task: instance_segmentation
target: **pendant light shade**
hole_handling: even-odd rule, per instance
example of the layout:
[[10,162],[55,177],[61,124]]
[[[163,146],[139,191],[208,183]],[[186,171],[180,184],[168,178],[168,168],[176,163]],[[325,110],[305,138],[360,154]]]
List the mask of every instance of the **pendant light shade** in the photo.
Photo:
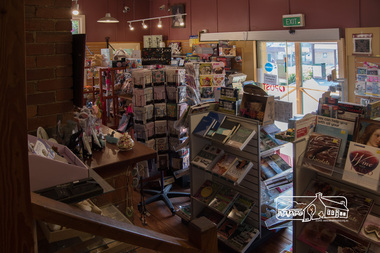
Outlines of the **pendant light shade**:
[[102,23],[119,23],[119,21],[115,18],[111,17],[111,15],[109,11],[109,1],[107,0],[107,11],[108,11],[105,15],[105,17],[101,18],[98,20],[97,21],[97,22]]
[[119,21],[115,18],[111,17],[111,14],[110,13],[106,13],[105,16],[105,17],[99,19],[97,22],[102,23],[118,23]]

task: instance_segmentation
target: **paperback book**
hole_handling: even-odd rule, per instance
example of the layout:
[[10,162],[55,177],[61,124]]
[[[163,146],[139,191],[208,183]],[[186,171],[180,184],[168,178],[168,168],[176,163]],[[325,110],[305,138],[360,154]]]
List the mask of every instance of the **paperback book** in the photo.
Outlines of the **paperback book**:
[[240,194],[233,203],[232,207],[231,208],[228,213],[228,218],[232,220],[233,220],[239,224],[243,223],[246,218],[250,212],[254,204],[254,201]]
[[245,177],[251,169],[253,167],[253,163],[245,159],[241,159],[239,158],[234,161],[234,162],[224,175],[224,177],[233,182],[235,183],[233,184],[240,184]]
[[327,252],[331,253],[352,252],[363,253],[368,252],[369,242],[366,241],[361,238],[358,237],[351,234],[349,234],[339,230],[336,230],[336,235],[332,243],[328,246],[327,251]]
[[215,120],[215,119],[212,118],[207,116],[203,116],[201,120],[198,124],[193,131],[193,133],[197,135],[202,136],[206,135],[206,134],[210,128],[213,124]]
[[224,243],[236,251],[241,252],[245,252],[255,240],[259,235],[260,233],[258,229],[251,225],[246,223],[244,223],[239,225],[235,232],[231,235],[229,239],[225,240]]
[[217,236],[223,240],[223,239],[226,240],[237,230],[238,226],[238,224],[234,221],[227,218],[226,218],[220,226],[217,231]]
[[343,173],[342,179],[349,182],[368,188],[375,191],[378,189],[379,180],[380,176],[380,167],[379,163],[380,159],[380,149],[378,148],[353,142],[351,141],[350,143],[346,161]]
[[223,214],[227,213],[226,212],[232,204],[234,200],[237,196],[238,194],[234,189],[224,186],[222,186],[216,194],[214,198],[210,201],[209,206],[219,212]]
[[264,159],[261,159],[261,177],[264,181],[275,176],[277,174],[269,165]]
[[[331,198],[332,201],[334,197],[345,197],[346,201],[346,207],[348,210],[348,215],[347,219],[337,219],[335,220],[331,219],[331,221],[347,229],[356,233],[359,233],[362,226],[368,214],[371,210],[374,203],[373,199],[364,196],[357,192],[344,189],[336,186],[329,183],[318,180],[312,180],[305,191],[302,196],[310,196],[307,198],[302,198],[297,202],[301,203],[302,202],[306,204],[310,203],[310,199],[316,199],[314,198],[309,198],[316,196],[316,193],[320,192],[323,196],[323,198]],[[335,201],[331,206],[336,207],[341,207],[340,203]],[[322,204],[316,205],[316,209],[323,208]],[[314,214],[317,215],[318,211]]]
[[221,185],[217,183],[213,182],[209,180],[206,180],[201,186],[198,190],[194,195],[194,198],[206,204],[208,204],[214,197],[219,189],[220,189]]
[[218,160],[223,156],[224,152],[225,151],[217,147],[210,145],[206,145],[194,158],[191,162],[191,164],[206,170],[211,170],[211,169]]
[[234,134],[240,126],[240,123],[233,121],[232,121],[227,118],[226,117],[211,137],[212,140],[219,142],[224,144],[232,134]]
[[210,117],[214,119],[215,120],[210,127],[204,136],[211,138],[211,137],[218,128],[220,125],[224,120],[226,116],[222,114],[215,112],[212,111],[208,113],[207,117]]
[[337,160],[341,142],[341,139],[333,136],[321,134],[313,132],[310,136],[303,160],[302,167],[314,170],[324,174],[330,175],[332,174]]
[[243,150],[248,143],[249,143],[256,133],[256,131],[248,128],[241,126],[240,127],[231,137],[226,143],[226,145],[227,145]]
[[376,216],[372,214],[368,214],[368,215],[364,223],[360,232],[360,236],[373,243],[380,245],[380,217]]
[[238,158],[234,155],[225,153],[221,158],[214,166],[211,170],[212,173],[218,176],[222,176],[229,170],[232,165],[237,159]]

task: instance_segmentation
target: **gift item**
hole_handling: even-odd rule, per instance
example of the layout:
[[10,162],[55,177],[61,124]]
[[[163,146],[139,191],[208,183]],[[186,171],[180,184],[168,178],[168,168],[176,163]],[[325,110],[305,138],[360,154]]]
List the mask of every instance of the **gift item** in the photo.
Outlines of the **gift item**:
[[117,147],[118,147],[120,151],[127,151],[132,149],[134,145],[134,142],[132,138],[128,133],[124,133],[119,139],[118,144],[117,142]]

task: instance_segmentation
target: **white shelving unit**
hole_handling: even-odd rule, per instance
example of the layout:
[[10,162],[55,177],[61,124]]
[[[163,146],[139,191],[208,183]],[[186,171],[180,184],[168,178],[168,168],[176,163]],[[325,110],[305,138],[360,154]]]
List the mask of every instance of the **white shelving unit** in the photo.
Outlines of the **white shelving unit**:
[[[255,130],[257,134],[253,138],[243,150],[243,151],[229,146],[213,142],[209,139],[198,136],[192,133],[202,118],[208,114],[208,112],[199,113],[190,115],[190,159],[191,161],[206,144],[212,144],[222,149],[226,152],[248,160],[253,163],[253,167],[240,184],[236,185],[220,177],[215,176],[210,173],[195,166],[191,166],[190,174],[191,176],[191,196],[193,196],[205,181],[209,180],[232,188],[241,194],[250,198],[254,201],[254,205],[250,213],[244,222],[254,226],[261,232],[261,214],[260,209],[261,205],[260,184],[260,152],[259,143],[260,139],[259,134],[259,126],[258,121],[252,120],[246,118],[225,114],[230,120],[239,122],[241,125]],[[192,219],[197,217],[205,206],[206,205],[192,198],[191,207]]]
[[[335,168],[333,173],[331,176],[323,174],[313,170],[302,167],[302,160],[307,144],[307,139],[304,139],[296,143],[294,154],[298,157],[296,161],[294,173],[294,196],[302,196],[310,183],[314,179],[319,180],[330,184],[359,194],[374,200],[374,204],[372,208],[371,213],[376,215],[380,215],[380,195],[379,191],[374,191],[346,181],[342,180],[342,176],[343,170],[342,166]],[[294,252],[307,252],[312,247],[297,239],[301,232],[305,224],[301,221],[293,221],[293,246]],[[340,226],[339,229],[352,235],[358,237],[360,235]],[[380,247],[376,249],[370,248],[368,252],[379,252]],[[375,247],[373,243],[371,247]]]

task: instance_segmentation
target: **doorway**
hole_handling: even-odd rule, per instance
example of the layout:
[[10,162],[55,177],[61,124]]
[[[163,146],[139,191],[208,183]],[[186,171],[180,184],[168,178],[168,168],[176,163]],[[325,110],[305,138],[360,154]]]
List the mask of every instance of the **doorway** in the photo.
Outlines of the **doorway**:
[[269,95],[273,95],[283,101],[292,102],[293,115],[302,115],[316,111],[318,107],[319,100],[324,92],[329,91],[331,95],[341,98],[342,84],[337,81],[339,71],[338,42],[301,42],[259,41],[257,50],[258,54],[258,82],[263,84],[263,88]]

